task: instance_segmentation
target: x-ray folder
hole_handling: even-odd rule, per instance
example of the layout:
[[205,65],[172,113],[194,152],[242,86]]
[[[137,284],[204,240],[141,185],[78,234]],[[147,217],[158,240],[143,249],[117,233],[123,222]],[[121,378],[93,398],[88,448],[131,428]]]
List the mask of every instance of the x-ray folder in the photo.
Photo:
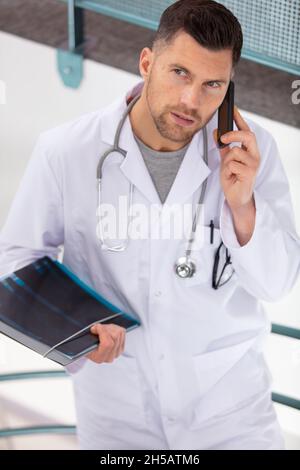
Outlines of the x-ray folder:
[[68,364],[97,347],[99,343],[98,337],[90,333],[90,327],[95,323],[113,323],[123,327],[128,331],[140,325],[139,321],[133,316],[122,311],[110,303],[81,281],[61,263],[52,260],[46,256],[0,279],[0,332],[26,346],[40,354],[62,365]]

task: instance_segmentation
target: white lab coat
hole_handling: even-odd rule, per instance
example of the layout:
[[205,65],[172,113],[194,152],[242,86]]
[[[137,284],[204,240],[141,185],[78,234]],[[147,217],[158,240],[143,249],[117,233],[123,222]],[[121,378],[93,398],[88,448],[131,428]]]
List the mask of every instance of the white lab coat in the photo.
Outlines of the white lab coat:
[[[46,254],[55,259],[59,252],[59,246],[64,245],[63,263],[79,277],[115,305],[139,318],[142,325],[127,334],[125,352],[112,363],[97,364],[84,358],[67,368],[74,381],[79,440],[82,448],[107,449],[128,449],[281,448],[282,440],[270,396],[271,376],[262,354],[265,336],[270,332],[270,325],[260,300],[276,301],[288,293],[297,281],[300,263],[300,241],[296,231],[288,183],[273,136],[253,121],[246,120],[256,135],[261,155],[261,163],[255,186],[256,221],[253,235],[246,245],[240,246],[236,238],[230,212],[220,185],[220,157],[211,133],[217,126],[217,112],[208,124],[208,167],[202,159],[202,131],[194,135],[165,204],[197,203],[203,179],[208,178],[205,202],[204,225],[205,240],[203,248],[192,253],[198,269],[193,278],[179,279],[173,272],[174,262],[185,253],[182,240],[131,240],[125,252],[113,253],[101,250],[96,234],[96,170],[99,157],[113,142],[116,128],[127,103],[123,95],[106,108],[83,115],[76,119],[44,132],[40,135],[2,231],[0,241],[0,274],[11,272]],[[129,181],[134,185],[134,203],[162,205],[132,133],[128,116],[120,137],[120,146],[127,151],[126,160],[118,155],[111,155],[103,167],[103,201],[116,203],[118,195],[128,195]],[[235,272],[230,282],[215,291],[211,286],[213,255],[221,239],[230,251]],[[209,223],[212,218],[216,227],[213,245],[209,243]],[[161,214],[154,223],[163,225],[167,219],[163,206]]]

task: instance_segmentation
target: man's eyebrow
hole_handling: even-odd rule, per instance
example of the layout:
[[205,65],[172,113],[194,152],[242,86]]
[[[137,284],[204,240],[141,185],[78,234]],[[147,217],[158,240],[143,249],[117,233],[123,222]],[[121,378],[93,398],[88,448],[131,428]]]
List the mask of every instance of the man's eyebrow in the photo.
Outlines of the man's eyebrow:
[[[190,76],[194,77],[195,75],[185,67],[179,64],[174,63],[169,65],[170,68],[178,68],[183,70],[189,74]],[[222,78],[220,79],[206,79],[203,81],[208,82],[214,82],[227,83],[227,80],[226,80]]]

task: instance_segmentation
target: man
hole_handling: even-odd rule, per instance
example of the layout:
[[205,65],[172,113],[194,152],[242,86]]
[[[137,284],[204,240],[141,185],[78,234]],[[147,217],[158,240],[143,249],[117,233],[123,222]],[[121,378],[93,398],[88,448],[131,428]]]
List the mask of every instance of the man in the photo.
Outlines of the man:
[[[296,233],[288,183],[273,136],[255,123],[244,119],[235,107],[235,128],[222,139],[228,144],[239,143],[220,150],[216,144],[217,111],[223,100],[241,53],[242,33],[238,20],[223,6],[211,0],[180,0],[164,11],[152,49],[145,47],[140,54],[140,71],[144,81],[105,109],[94,112],[43,133],[38,141],[32,158],[1,234],[1,273],[12,271],[46,254],[56,259],[59,245],[64,245],[64,262],[71,270],[115,305],[139,317],[142,326],[125,335],[124,329],[111,325],[95,325],[91,331],[99,336],[99,348],[66,368],[73,377],[80,447],[87,449],[283,449],[283,440],[271,399],[271,380],[262,350],[270,325],[259,300],[275,301],[288,293],[297,281],[300,263],[300,242]],[[113,154],[103,165],[102,201],[117,206],[120,197],[127,194],[133,184],[133,202],[149,211],[155,205],[161,210],[150,226],[157,229],[168,226],[168,208],[188,204],[194,209],[203,184],[207,180],[203,219],[199,222],[204,234],[203,246],[191,252],[197,271],[189,279],[181,279],[174,273],[174,262],[187,248],[183,239],[130,238],[125,250],[114,253],[102,249],[96,234],[96,172],[99,158],[113,143],[118,124],[127,106],[137,94],[141,94],[131,110],[120,135],[120,147],[126,151],[125,159]],[[220,240],[231,256],[231,277],[214,290],[211,281],[213,265]],[[203,161],[204,125],[208,136],[208,164]]]

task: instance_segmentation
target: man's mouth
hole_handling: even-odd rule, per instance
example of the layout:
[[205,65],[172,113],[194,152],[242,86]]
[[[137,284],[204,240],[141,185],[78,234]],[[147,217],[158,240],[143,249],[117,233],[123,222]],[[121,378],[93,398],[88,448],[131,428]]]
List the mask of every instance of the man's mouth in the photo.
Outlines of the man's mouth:
[[185,127],[190,126],[194,123],[194,120],[187,117],[181,114],[179,114],[171,112],[171,114],[175,122],[180,125]]

